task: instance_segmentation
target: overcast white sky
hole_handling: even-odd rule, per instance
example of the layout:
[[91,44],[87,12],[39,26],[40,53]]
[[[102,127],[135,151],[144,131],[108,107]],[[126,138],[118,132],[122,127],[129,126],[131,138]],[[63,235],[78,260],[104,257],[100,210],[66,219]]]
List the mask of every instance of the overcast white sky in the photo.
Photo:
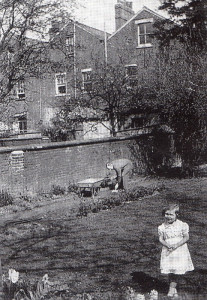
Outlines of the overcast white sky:
[[[76,14],[79,21],[90,26],[94,27],[98,29],[104,30],[104,19],[105,21],[105,26],[106,30],[110,33],[114,31],[115,29],[115,14],[114,7],[117,2],[117,0],[79,0],[82,4],[78,9]],[[157,12],[158,12],[158,6],[160,5],[160,1],[158,0],[131,0],[133,3],[133,8],[136,14],[143,6],[146,6],[151,9]]]

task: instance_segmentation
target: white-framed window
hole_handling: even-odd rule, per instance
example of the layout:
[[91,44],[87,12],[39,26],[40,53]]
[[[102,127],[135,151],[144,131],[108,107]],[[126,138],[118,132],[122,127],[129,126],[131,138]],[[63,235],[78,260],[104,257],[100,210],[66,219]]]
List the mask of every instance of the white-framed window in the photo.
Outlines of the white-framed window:
[[133,76],[137,76],[137,70],[138,72],[137,68],[137,64],[132,64],[130,65],[125,65],[126,73],[126,74],[128,77]]
[[19,99],[25,99],[25,81],[26,80],[22,79],[17,83],[17,89],[16,91],[18,100]]
[[19,132],[22,133],[26,133],[27,131],[27,118],[25,117],[20,118],[18,120],[19,128]]
[[27,131],[27,117],[25,113],[21,113],[19,114],[15,114],[14,116],[14,120],[12,126],[14,134],[15,133],[26,133]]
[[88,69],[83,69],[81,70],[82,76],[82,87],[83,91],[88,92],[92,90],[92,86],[91,75],[92,69],[90,68]]
[[70,54],[74,53],[74,37],[72,34],[71,36],[67,36],[65,41],[66,45],[67,52]]
[[133,64],[129,65],[125,65],[126,75],[129,86],[131,86],[132,87],[137,85],[138,80],[137,75],[138,77],[138,69],[136,64]]
[[150,19],[146,19],[138,20],[135,21],[135,24],[137,24],[138,40],[138,46],[139,48],[146,47],[151,47],[152,45],[151,41],[152,42],[153,24],[153,20],[151,17]]
[[11,49],[9,49],[7,53],[7,57],[10,64],[13,60],[14,58],[14,51]]
[[55,83],[56,91],[56,95],[65,95],[67,91],[66,80],[66,73],[59,73],[55,75]]

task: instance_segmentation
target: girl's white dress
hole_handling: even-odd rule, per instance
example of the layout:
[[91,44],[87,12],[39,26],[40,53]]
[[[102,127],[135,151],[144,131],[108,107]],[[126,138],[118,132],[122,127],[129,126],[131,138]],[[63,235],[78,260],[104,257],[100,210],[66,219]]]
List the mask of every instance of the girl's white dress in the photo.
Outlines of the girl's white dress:
[[[183,244],[183,245],[172,251],[168,251],[167,247],[163,246],[161,254],[161,260],[160,265],[161,273],[166,274],[172,273],[177,274],[184,274],[188,271],[194,270],[194,268],[188,248],[187,243]],[[179,242],[183,239],[184,234],[189,232],[189,228],[188,224],[179,220],[177,220],[171,224],[166,224],[164,223],[158,227],[158,234],[163,236],[164,239],[170,246]]]

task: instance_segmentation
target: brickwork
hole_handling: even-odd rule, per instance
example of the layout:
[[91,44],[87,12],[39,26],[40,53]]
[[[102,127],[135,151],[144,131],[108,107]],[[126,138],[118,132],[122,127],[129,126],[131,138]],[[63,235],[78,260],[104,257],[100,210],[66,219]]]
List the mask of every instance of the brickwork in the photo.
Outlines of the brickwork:
[[[80,93],[80,86],[82,83],[82,75],[81,70],[86,69],[97,69],[97,66],[104,62],[105,56],[105,46],[104,44],[105,36],[104,32],[95,29],[77,22],[69,22],[67,26],[58,35],[53,33],[53,38],[57,45],[62,44],[61,49],[50,49],[50,58],[53,62],[55,66],[51,72],[41,74],[40,78],[30,77],[32,78],[25,78],[25,99],[14,98],[10,110],[6,115],[6,119],[10,115],[10,126],[14,121],[15,115],[25,114],[27,121],[27,131],[30,132],[41,130],[42,126],[49,126],[51,120],[55,115],[59,108],[65,100],[76,94],[78,100]],[[145,71],[153,77],[153,66],[157,64],[156,56],[158,49],[155,41],[152,47],[138,48],[138,26],[136,22],[142,19],[153,19],[153,22],[160,18],[157,14],[147,9],[143,9],[129,22],[128,22],[108,39],[107,46],[107,55],[109,63],[118,64],[137,64],[140,81]],[[66,72],[66,82],[67,90],[66,95],[56,95],[55,73],[61,72]],[[132,3],[127,1],[119,1],[116,6],[117,12],[120,18],[120,10],[122,7],[122,13],[127,15],[123,15],[125,22],[129,19],[133,12],[131,7]],[[74,36],[74,53],[68,55],[66,49],[66,40],[68,36]]]
[[47,144],[22,146],[21,152],[19,148],[0,148],[1,175],[0,183],[1,189],[7,190],[13,194],[34,194],[40,192],[49,192],[53,184],[67,187],[70,181],[72,183],[91,177],[104,177],[106,174],[106,163],[111,160],[118,158],[130,158],[134,163],[134,171],[141,173],[145,170],[140,158],[134,157],[131,151],[132,146],[136,148],[136,152],[139,157],[139,150],[136,142],[136,138],[110,138],[108,139],[80,142],[64,142]]
[[[9,128],[11,128],[18,115],[25,114],[27,121],[27,131],[30,132],[41,130],[42,125],[46,126],[50,125],[52,119],[64,101],[74,95],[75,91],[75,77],[77,86],[82,80],[82,69],[90,68],[94,69],[94,65],[98,61],[104,61],[104,33],[84,25],[76,22],[74,27],[74,23],[72,22],[61,31],[61,35],[57,35],[56,38],[58,38],[57,45],[61,42],[61,50],[55,49],[56,50],[49,49],[50,57],[55,66],[52,71],[49,71],[49,67],[47,73],[40,68],[40,72],[43,72],[40,77],[25,77],[25,98],[18,99],[17,95],[12,97],[12,104],[5,113],[5,122],[4,126],[8,123]],[[57,95],[56,91],[55,74],[65,72],[66,72],[66,79],[67,93],[63,95]],[[75,54],[67,55],[65,57],[66,50],[65,48],[66,38],[69,34],[74,36],[75,44],[74,46]],[[76,88],[77,92],[80,88]]]
[[148,47],[138,48],[138,27],[136,21],[144,19],[152,19],[153,23],[157,21],[161,18],[156,14],[154,12],[144,8],[141,12],[134,16],[134,18],[119,30],[110,36],[108,40],[108,55],[110,63],[116,63],[118,64],[122,62],[124,64],[137,64],[138,67],[138,71],[141,76],[143,70],[147,68],[150,73],[150,69],[156,62],[156,57],[159,52],[159,49],[156,40],[153,40],[153,47]]
[[20,150],[21,151],[13,151],[11,152],[10,161],[10,165],[13,173],[19,173],[23,171],[24,169],[24,152]]
[[134,15],[134,12],[132,8],[132,2],[118,1],[117,5],[116,3],[115,6],[115,17],[116,31],[119,28]]

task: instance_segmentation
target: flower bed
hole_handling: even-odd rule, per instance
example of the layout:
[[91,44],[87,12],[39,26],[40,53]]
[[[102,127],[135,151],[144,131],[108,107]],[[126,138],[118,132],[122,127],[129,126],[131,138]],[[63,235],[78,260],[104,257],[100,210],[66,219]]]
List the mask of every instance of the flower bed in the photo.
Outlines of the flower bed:
[[110,196],[106,198],[106,197],[94,199],[90,201],[81,201],[77,215],[77,216],[81,217],[86,216],[90,213],[96,213],[102,210],[105,210],[110,209],[117,206],[122,205],[127,202],[137,201],[140,197],[141,198],[152,195],[156,192],[160,192],[163,187],[156,186],[153,186],[149,187],[138,187],[133,189],[129,191],[119,191],[119,192],[115,194],[111,194]]

